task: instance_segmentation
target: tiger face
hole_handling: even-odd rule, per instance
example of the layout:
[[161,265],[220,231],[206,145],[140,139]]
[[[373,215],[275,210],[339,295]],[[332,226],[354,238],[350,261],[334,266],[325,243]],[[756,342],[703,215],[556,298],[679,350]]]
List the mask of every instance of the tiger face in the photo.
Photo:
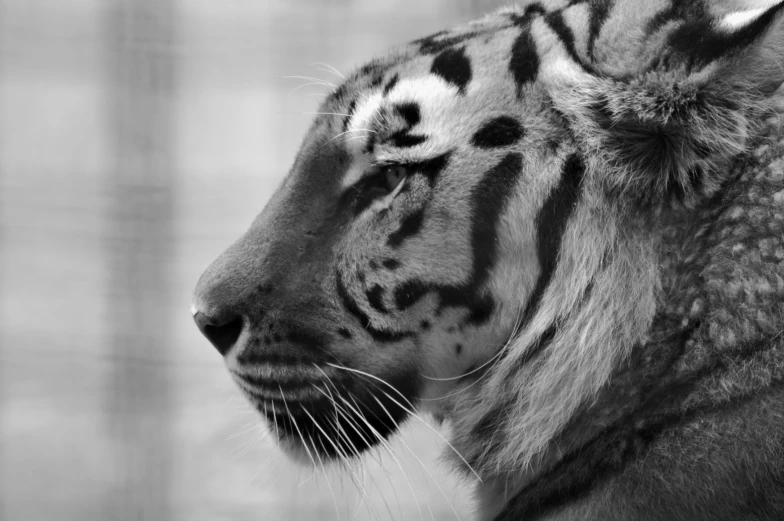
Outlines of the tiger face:
[[[453,423],[453,442],[465,466],[485,476],[535,475],[536,464],[551,465],[626,410],[620,405],[573,434],[567,427],[605,392],[636,398],[638,389],[612,389],[612,374],[638,350],[648,345],[658,322],[689,328],[706,317],[662,318],[661,305],[683,288],[663,275],[667,217],[676,211],[688,234],[702,206],[726,187],[768,101],[767,95],[784,81],[780,68],[770,66],[771,49],[781,48],[777,22],[781,6],[716,14],[701,3],[607,1],[563,2],[530,2],[459,28],[423,38],[359,69],[325,99],[288,175],[249,230],[202,274],[194,295],[194,318],[202,331],[224,357],[233,378],[267,422],[283,448],[297,458],[347,458],[383,442],[418,408]],[[705,304],[694,301],[677,308],[702,310]],[[702,238],[680,244],[684,251]]]
[[481,46],[474,31],[455,36],[436,35],[413,44],[415,51],[362,68],[324,102],[289,175],[247,233],[210,267],[199,282],[195,300],[204,332],[223,354],[233,377],[288,447],[302,447],[329,456],[358,452],[390,435],[414,406],[424,406],[439,415],[451,391],[478,375],[511,336],[525,311],[526,298],[553,265],[565,216],[576,199],[583,166],[543,92],[534,81],[536,72],[523,57],[514,69],[497,67],[496,48],[513,47],[521,32],[514,26],[484,36]]

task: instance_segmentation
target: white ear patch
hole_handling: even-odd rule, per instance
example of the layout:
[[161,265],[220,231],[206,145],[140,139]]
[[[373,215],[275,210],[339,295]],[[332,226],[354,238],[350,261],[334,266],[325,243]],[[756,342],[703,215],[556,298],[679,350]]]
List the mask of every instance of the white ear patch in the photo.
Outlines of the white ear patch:
[[717,21],[716,26],[717,29],[727,32],[732,32],[740,30],[753,22],[772,7],[781,2],[771,2],[769,6],[765,7],[733,12],[725,15]]

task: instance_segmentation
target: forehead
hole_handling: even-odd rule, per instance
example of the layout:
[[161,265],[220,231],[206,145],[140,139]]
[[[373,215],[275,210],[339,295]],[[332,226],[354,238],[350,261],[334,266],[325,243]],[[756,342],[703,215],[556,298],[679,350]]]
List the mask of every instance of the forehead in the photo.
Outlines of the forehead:
[[327,132],[337,135],[343,132],[355,133],[356,141],[361,141],[359,134],[364,130],[373,130],[376,126],[393,123],[399,107],[414,104],[419,112],[418,121],[423,124],[448,124],[452,134],[456,134],[480,115],[513,110],[525,112],[526,89],[536,80],[536,51],[534,42],[526,35],[521,35],[521,28],[505,19],[507,23],[490,27],[480,26],[466,26],[455,31],[439,33],[413,42],[382,59],[373,61],[358,70],[326,100],[320,111],[329,115],[322,117]]

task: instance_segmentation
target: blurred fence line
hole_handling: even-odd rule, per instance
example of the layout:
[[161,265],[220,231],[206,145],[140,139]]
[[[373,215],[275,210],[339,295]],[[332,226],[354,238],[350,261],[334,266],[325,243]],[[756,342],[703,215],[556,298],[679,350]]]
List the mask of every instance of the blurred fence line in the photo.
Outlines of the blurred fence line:
[[117,449],[117,471],[122,481],[110,491],[105,501],[107,520],[118,512],[135,512],[143,519],[166,520],[171,518],[169,485],[173,475],[170,456],[173,442],[171,428],[160,420],[173,417],[169,367],[129,364],[125,355],[132,352],[146,359],[155,359],[170,348],[171,324],[166,312],[170,307],[183,305],[172,298],[170,264],[176,238],[173,227],[175,163],[173,150],[175,126],[173,110],[176,88],[177,61],[171,49],[176,48],[177,13],[173,0],[117,0],[105,12],[110,100],[107,108],[108,126],[112,135],[111,213],[107,249],[110,294],[116,306],[111,320],[110,347],[113,353],[112,384],[106,400],[104,413],[108,433]]

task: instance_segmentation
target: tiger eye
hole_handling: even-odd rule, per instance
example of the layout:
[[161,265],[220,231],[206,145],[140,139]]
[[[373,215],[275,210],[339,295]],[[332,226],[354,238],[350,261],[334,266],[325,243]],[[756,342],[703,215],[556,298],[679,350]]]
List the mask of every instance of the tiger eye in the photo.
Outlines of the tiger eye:
[[405,179],[408,174],[408,171],[406,167],[402,165],[387,165],[382,171],[386,189],[390,192],[394,191],[401,182]]

